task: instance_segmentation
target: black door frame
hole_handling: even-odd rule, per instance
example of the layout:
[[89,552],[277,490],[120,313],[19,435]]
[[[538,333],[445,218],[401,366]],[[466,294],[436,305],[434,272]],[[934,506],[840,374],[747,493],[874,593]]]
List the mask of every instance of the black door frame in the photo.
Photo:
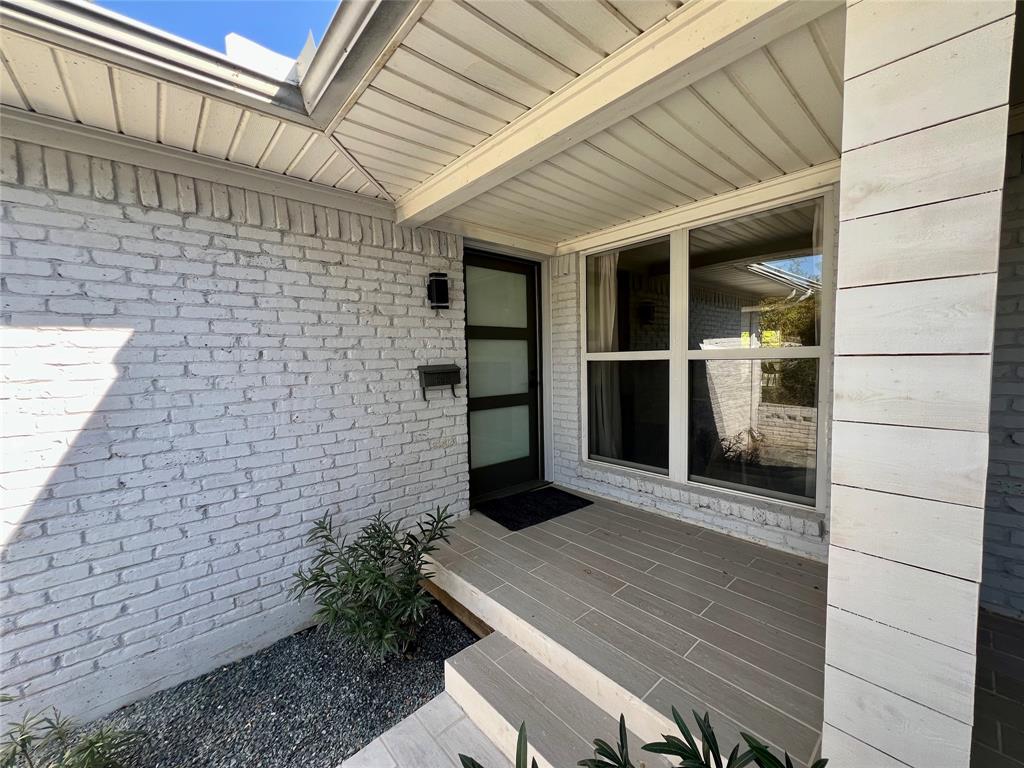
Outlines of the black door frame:
[[[469,414],[476,410],[525,405],[530,409],[530,456],[470,470],[470,503],[523,488],[544,484],[543,403],[542,391],[543,365],[541,342],[540,263],[533,261],[490,252],[483,249],[468,247],[464,250],[464,281],[466,267],[473,266],[522,274],[526,277],[528,312],[526,329],[488,326],[473,326],[469,324],[468,309],[470,298],[467,289],[465,330],[467,359],[469,355],[469,341],[473,339],[497,339],[526,340],[528,345],[528,392],[518,394],[467,398],[467,436],[470,452],[472,448],[469,426]],[[470,378],[467,364],[467,393]]]

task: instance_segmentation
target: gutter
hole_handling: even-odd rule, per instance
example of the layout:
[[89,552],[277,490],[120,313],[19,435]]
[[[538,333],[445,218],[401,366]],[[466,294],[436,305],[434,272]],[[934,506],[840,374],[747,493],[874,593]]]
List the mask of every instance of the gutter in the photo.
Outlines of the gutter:
[[298,86],[272,78],[241,66],[219,53],[81,0],[67,0],[59,3],[52,0],[3,0],[0,9],[3,27],[47,43],[58,45],[99,60],[189,88],[197,89],[214,97],[312,127]]
[[323,39],[301,77],[299,86],[305,110],[318,128],[325,131],[333,124],[342,108],[358,90],[362,81],[374,68],[381,55],[392,47],[395,38],[402,38],[412,14],[422,4],[409,0],[342,0],[324,35]]

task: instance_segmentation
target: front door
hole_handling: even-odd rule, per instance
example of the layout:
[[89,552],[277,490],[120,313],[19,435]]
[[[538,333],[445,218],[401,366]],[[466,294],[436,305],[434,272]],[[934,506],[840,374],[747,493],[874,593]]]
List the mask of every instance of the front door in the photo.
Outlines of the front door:
[[537,286],[537,264],[467,249],[465,253],[465,278],[467,309],[466,331],[468,364],[470,483],[471,500],[476,501],[539,482],[541,477],[539,360]]

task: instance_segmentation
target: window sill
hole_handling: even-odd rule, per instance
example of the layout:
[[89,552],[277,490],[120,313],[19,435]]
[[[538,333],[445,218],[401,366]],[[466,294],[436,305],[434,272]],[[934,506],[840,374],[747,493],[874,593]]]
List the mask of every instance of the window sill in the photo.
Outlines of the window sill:
[[642,478],[670,488],[681,490],[694,495],[734,503],[742,503],[789,517],[798,517],[806,520],[821,521],[826,518],[825,512],[809,505],[800,504],[740,491],[734,491],[690,481],[682,481],[674,480],[663,474],[624,467],[620,465],[585,458],[580,461],[581,467],[616,475],[626,479]]

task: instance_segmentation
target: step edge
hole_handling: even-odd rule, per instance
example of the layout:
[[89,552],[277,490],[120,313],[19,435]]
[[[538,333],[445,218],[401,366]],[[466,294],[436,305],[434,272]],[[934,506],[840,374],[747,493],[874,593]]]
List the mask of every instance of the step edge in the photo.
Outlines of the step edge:
[[[518,726],[512,724],[446,659],[445,664],[445,690],[465,712],[468,719],[514,764],[518,740]],[[533,744],[529,743],[529,755],[536,760],[538,768],[556,768]],[[488,663],[494,663],[489,658]]]
[[538,629],[459,576],[440,565],[435,563],[435,577],[447,592],[490,626],[521,647],[549,671],[617,721],[621,715],[625,715],[629,729],[646,742],[661,741],[665,733],[674,733],[676,729],[673,721]]

